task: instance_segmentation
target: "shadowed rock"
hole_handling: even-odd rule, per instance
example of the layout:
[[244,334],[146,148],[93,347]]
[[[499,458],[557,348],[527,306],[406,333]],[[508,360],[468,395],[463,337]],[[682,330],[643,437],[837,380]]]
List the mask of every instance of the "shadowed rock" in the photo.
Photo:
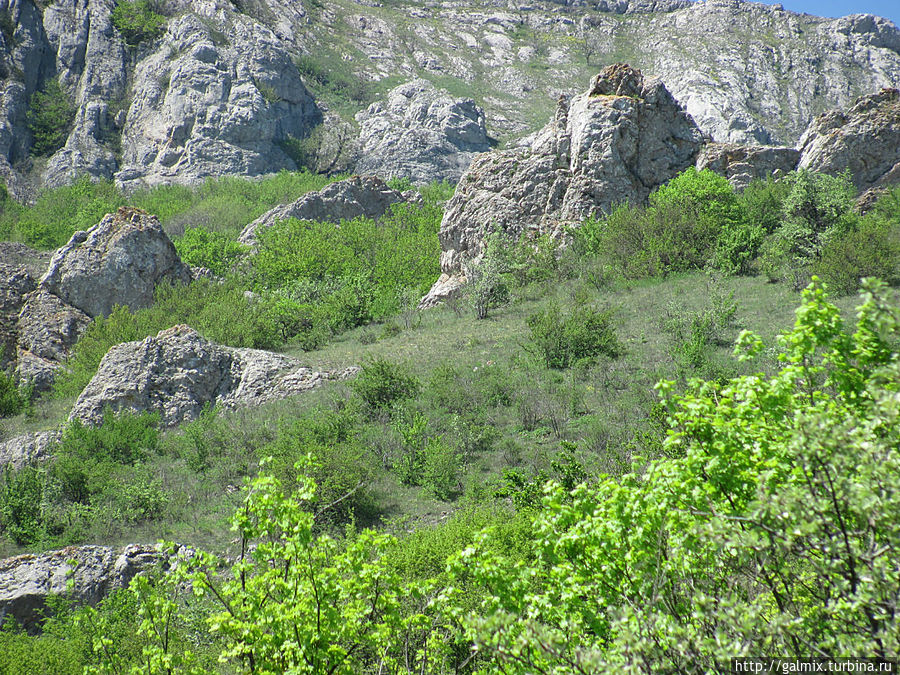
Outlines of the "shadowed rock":
[[[12,617],[28,631],[34,633],[39,629],[46,607],[47,598],[51,595],[64,595],[79,604],[96,604],[112,590],[126,586],[135,575],[158,564],[165,558],[154,546],[133,544],[118,549],[102,546],[75,546],[36,555],[28,554],[0,560],[0,624],[8,617]],[[70,592],[68,586],[70,571],[73,584]]]
[[878,93],[862,97],[847,111],[833,110],[816,117],[799,142],[801,154],[799,166],[813,171],[836,174],[848,169],[859,192],[900,183],[900,92],[896,89],[883,89]]

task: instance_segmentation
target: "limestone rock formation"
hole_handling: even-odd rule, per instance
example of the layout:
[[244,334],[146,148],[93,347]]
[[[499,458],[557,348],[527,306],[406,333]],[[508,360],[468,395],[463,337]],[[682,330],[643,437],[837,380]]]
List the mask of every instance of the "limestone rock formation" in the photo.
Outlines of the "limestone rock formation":
[[[900,30],[890,22],[864,13],[831,20],[743,0],[538,0],[514,7],[468,0],[408,4],[406,21],[398,22],[394,7],[367,0],[342,9],[325,7],[315,21],[296,0],[266,0],[249,5],[221,0],[166,0],[153,5],[166,16],[163,34],[129,47],[111,21],[111,0],[73,0],[35,3],[31,0],[6,0],[1,4],[9,20],[0,38],[0,176],[16,197],[33,197],[42,186],[61,184],[80,174],[116,179],[127,188],[170,181],[193,183],[215,174],[258,175],[296,166],[283,149],[294,138],[305,138],[328,113],[324,103],[316,107],[302,80],[328,80],[323,65],[340,43],[343,55],[354,55],[326,85],[349,106],[370,103],[371,83],[390,78],[403,83],[415,72],[452,91],[476,92],[493,135],[508,143],[534,130],[535,120],[549,113],[557,94],[578,91],[586,71],[626,56],[634,66],[659,75],[704,131],[722,142],[793,145],[818,111],[851,105],[855,96],[900,82]],[[26,120],[32,95],[55,78],[75,113],[64,145],[45,160],[32,161],[33,137]],[[339,171],[330,149],[324,163]],[[330,133],[337,127],[329,121],[318,128]]]
[[[65,595],[80,604],[95,604],[112,590],[126,586],[135,575],[159,565],[166,558],[153,546],[133,544],[119,549],[102,546],[75,546],[35,555],[27,554],[0,560],[0,623],[10,616],[30,632],[36,632],[40,627],[48,595]],[[73,586],[70,593],[67,588],[69,573],[72,569]]]
[[91,317],[107,316],[115,305],[126,305],[133,309],[148,307],[153,301],[154,288],[162,281],[187,283],[191,280],[189,268],[182,263],[172,243],[164,233],[157,218],[137,209],[122,207],[114,214],[109,214],[89,230],[75,233],[66,245],[57,250],[40,284],[43,288]]
[[727,178],[739,190],[745,188],[753,179],[764,179],[772,175],[779,176],[795,169],[800,158],[800,152],[793,148],[777,146],[759,146],[724,143],[708,143],[701,151],[696,164],[698,170],[709,169]]
[[278,222],[289,219],[308,220],[338,223],[342,220],[350,220],[357,217],[380,218],[393,204],[405,201],[409,198],[401,192],[390,188],[381,179],[374,176],[354,176],[348,179],[332,183],[321,190],[305,194],[294,202],[273,208],[248,225],[242,232],[239,238],[240,243],[251,245],[256,243],[258,231],[269,227]]
[[800,140],[801,157],[799,166],[813,171],[836,174],[846,170],[850,171],[857,189],[861,192],[874,188],[900,183],[900,92],[896,89],[883,89],[878,93],[862,97],[847,111],[833,110],[817,117]]
[[476,154],[490,150],[490,142],[485,125],[484,111],[471,99],[454,98],[425,80],[418,79],[397,87],[389,92],[385,101],[373,103],[364,111],[357,114],[356,118],[360,125],[360,158],[356,167],[360,173],[373,173],[386,178],[401,177],[420,184],[436,180],[457,182]]
[[35,281],[24,267],[11,265],[0,261],[0,370],[4,370],[10,362],[15,360],[18,331],[16,329],[16,323],[27,294],[35,289]]
[[127,188],[173,182],[190,183],[212,176],[233,175],[254,176],[297,167],[281,147],[290,137],[303,138],[322,117],[284,45],[269,28],[236,11],[226,2],[223,8],[203,17],[203,7],[189,7],[201,16],[190,12],[171,18],[167,31],[154,50],[137,64],[133,73],[133,93],[122,131],[122,166],[115,179]]
[[17,344],[17,374],[20,380],[32,382],[39,391],[48,389],[71,349],[93,318],[108,315],[116,304],[136,309],[151,306],[156,286],[163,281],[187,283],[191,280],[190,269],[181,262],[172,243],[163,231],[157,219],[137,209],[121,208],[114,214],[109,214],[87,231],[76,232],[67,244],[56,251],[38,287],[26,295],[16,326]]
[[569,101],[561,97],[555,117],[538,136],[531,151],[495,152],[478,156],[460,182],[445,211],[440,231],[442,279],[423,302],[427,306],[441,299],[440,289],[454,286],[450,280],[461,273],[465,260],[478,260],[487,233],[499,230],[517,238],[530,231],[560,236],[564,226],[611,209],[617,203],[644,201],[652,190],[693,164],[703,141],[702,133],[657,78],[645,80],[641,72],[623,64],[614,64],[597,76],[588,90]]
[[18,322],[18,344],[20,349],[31,353],[43,359],[59,362],[64,361],[79,337],[90,323],[91,317],[77,308],[68,304],[48,290],[46,286],[42,286],[28,295]]
[[0,442],[0,470],[9,465],[17,471],[27,464],[41,461],[49,455],[49,449],[61,438],[61,432],[54,430],[25,434]]
[[230,408],[246,405],[256,405],[283,398],[320,385],[330,380],[347,377],[355,373],[356,369],[339,372],[317,372],[303,367],[296,359],[260,350],[231,348],[209,342],[188,326],[179,325],[139,342],[122,343],[111,348],[102,361],[96,374],[75,402],[69,418],[93,424],[100,422],[104,409],[159,412],[164,425],[174,425],[195,418],[207,404]]

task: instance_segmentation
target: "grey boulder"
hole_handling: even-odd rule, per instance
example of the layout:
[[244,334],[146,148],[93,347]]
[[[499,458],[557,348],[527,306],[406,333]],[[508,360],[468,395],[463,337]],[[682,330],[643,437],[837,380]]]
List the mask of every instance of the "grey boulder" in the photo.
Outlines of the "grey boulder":
[[736,189],[743,190],[755,179],[765,179],[770,176],[779,177],[795,169],[800,158],[800,152],[794,148],[777,146],[759,146],[728,143],[708,143],[702,148],[695,167],[699,170],[708,169],[728,179]]
[[401,177],[418,184],[439,180],[458,181],[476,154],[490,150],[490,142],[485,125],[484,111],[471,99],[452,97],[426,80],[418,79],[396,87],[387,94],[386,100],[374,103],[356,116],[360,129],[358,172],[377,174],[386,178]]
[[124,305],[134,309],[149,307],[153,303],[155,287],[163,281],[188,283],[191,279],[189,268],[182,263],[172,243],[163,231],[157,218],[138,209],[122,207],[114,214],[109,214],[87,231],[76,232],[65,246],[57,250],[40,284],[43,288],[91,317],[108,316],[115,305]]
[[900,183],[900,90],[886,88],[875,94],[862,97],[847,111],[833,110],[816,117],[799,142],[801,154],[799,166],[813,171],[836,174],[848,169],[859,192]]
[[17,436],[0,443],[0,470],[7,466],[11,466],[14,470],[18,470],[28,464],[38,462],[48,457],[50,448],[60,440],[61,433],[56,430],[29,433]]
[[230,348],[209,342],[188,326],[178,325],[138,342],[123,343],[112,347],[102,360],[97,372],[75,402],[69,418],[92,424],[100,423],[105,409],[160,413],[163,425],[174,425],[196,418],[206,405],[228,408],[260,404],[284,398],[318,386],[330,380],[345,378],[356,373],[354,368],[338,372],[319,372],[303,367],[296,359],[262,350]]
[[384,181],[374,176],[354,176],[345,180],[335,182],[316,192],[307,193],[292,203],[278,206],[270,210],[248,225],[242,232],[239,238],[240,242],[249,245],[256,245],[259,231],[270,227],[281,221],[292,219],[338,223],[343,220],[351,220],[358,217],[381,218],[393,204],[407,201],[408,196],[401,192],[388,187]]
[[[35,555],[27,554],[0,560],[0,624],[8,617],[12,617],[28,631],[34,633],[40,628],[48,597],[52,595],[64,595],[79,604],[95,604],[113,590],[125,586],[139,573],[149,570],[163,561],[165,557],[153,546],[134,544],[119,549],[103,546],[75,546]],[[70,572],[73,585],[70,592],[68,586]]]

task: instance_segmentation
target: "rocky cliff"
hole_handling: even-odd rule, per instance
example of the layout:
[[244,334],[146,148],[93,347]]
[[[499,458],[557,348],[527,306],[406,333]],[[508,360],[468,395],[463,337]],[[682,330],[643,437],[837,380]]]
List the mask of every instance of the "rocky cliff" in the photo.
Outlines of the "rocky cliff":
[[[221,174],[257,175],[294,167],[316,151],[301,144],[334,135],[313,133],[322,119],[345,119],[340,143],[361,148],[363,163],[377,160],[379,170],[419,179],[457,176],[472,152],[482,148],[487,134],[506,144],[537,129],[551,113],[559,94],[572,94],[606,64],[620,60],[659,76],[704,132],[721,142],[794,145],[814,116],[830,109],[848,107],[857,96],[900,84],[900,31],[889,22],[870,15],[825,19],[740,0],[593,0],[520,4],[510,0],[366,3],[349,0],[304,4],[290,0],[257,0],[253,2],[157,0],[159,29],[123,37],[113,17],[114,0],[0,0],[0,175],[16,195],[27,196],[42,185],[58,185],[81,173],[114,179],[129,187],[167,182],[193,182]],[[57,81],[61,95],[61,145],[38,145],[28,114],[36,92],[51,92]],[[433,98],[444,100],[430,118],[415,119],[394,110],[398,85],[423,79],[439,87]],[[410,160],[408,149],[424,142],[423,161]],[[387,124],[395,138],[378,139]]]

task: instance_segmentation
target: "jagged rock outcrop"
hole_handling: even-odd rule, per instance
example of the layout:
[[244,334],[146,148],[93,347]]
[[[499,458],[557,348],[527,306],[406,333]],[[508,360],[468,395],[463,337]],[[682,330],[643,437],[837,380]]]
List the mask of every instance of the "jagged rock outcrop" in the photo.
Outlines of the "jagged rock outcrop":
[[67,244],[56,251],[38,287],[26,295],[16,326],[18,379],[33,383],[38,391],[48,389],[72,348],[93,318],[108,315],[116,304],[138,309],[152,305],[155,287],[162,282],[188,283],[191,279],[190,269],[181,262],[172,243],[162,229],[156,217],[134,208],[121,208],[114,214],[109,214],[89,230],[76,232]]
[[724,143],[708,143],[702,149],[695,164],[698,171],[707,168],[725,177],[738,189],[744,189],[753,179],[764,179],[771,175],[777,176],[788,173],[796,168],[800,158],[800,152],[794,148],[778,146],[759,146]]
[[7,440],[0,443],[0,470],[9,465],[17,471],[27,464],[38,462],[48,457],[50,448],[61,438],[61,432],[54,430],[23,434]]
[[70,350],[91,321],[91,317],[84,312],[65,302],[43,285],[28,295],[18,322],[18,344],[20,349],[50,361],[62,362],[68,357]]
[[[109,18],[114,4],[108,0],[74,0],[37,4],[29,0],[0,0],[10,19],[0,41],[0,175],[16,196],[33,196],[43,184],[59,184],[84,171],[95,177],[113,177],[127,187],[164,182],[194,182],[213,174],[257,175],[296,166],[282,150],[283,141],[306,137],[326,112],[324,103],[317,109],[301,80],[318,81],[351,106],[369,102],[370,83],[392,78],[399,83],[419,74],[450,90],[476,92],[491,131],[503,143],[533,132],[535,121],[548,113],[557,95],[579,90],[587,65],[592,68],[626,57],[635,66],[659,75],[704,131],[723,143],[794,144],[817,112],[850,105],[857,95],[900,83],[900,31],[888,21],[863,13],[830,20],[741,0],[568,0],[531,2],[514,8],[493,2],[409,3],[403,10],[409,22],[397,22],[396,8],[375,1],[321,8],[314,19],[295,0],[261,0],[250,5],[222,0],[167,0],[154,6],[166,15],[165,32],[136,46],[126,46]],[[33,93],[57,78],[76,114],[65,144],[42,167],[28,156],[33,143],[26,117]],[[326,72],[323,67],[339,43],[354,59]],[[334,159],[348,138],[342,131],[337,154],[324,153]],[[292,61],[309,57],[299,70]]]
[[356,118],[360,125],[360,158],[356,166],[357,172],[377,174],[385,178],[400,177],[421,184],[436,180],[458,181],[477,153],[488,151],[491,147],[485,124],[484,112],[472,99],[454,98],[425,80],[418,79],[397,87],[389,92],[385,101],[373,103],[364,111],[357,114]]
[[34,290],[36,286],[35,281],[24,267],[0,262],[0,370],[4,370],[9,363],[15,360],[18,332],[16,328],[16,323],[27,294]]
[[123,161],[115,180],[127,187],[174,182],[195,182],[210,176],[233,175],[254,176],[297,167],[280,145],[291,137],[303,138],[322,117],[288,52],[270,29],[246,16],[233,11],[231,6],[222,8],[209,17],[188,13],[172,18],[156,49],[135,66],[133,94],[122,132]]
[[56,375],[69,355],[70,351],[86,328],[90,325],[91,319],[86,313],[65,302],[43,286],[28,294],[16,325],[18,345],[16,374],[19,380],[32,383],[37,391],[46,391],[51,387]]
[[43,13],[43,26],[50,52],[54,55],[54,71],[45,73],[46,78],[57,75],[63,90],[74,99],[74,120],[65,145],[50,157],[43,172],[43,184],[53,187],[69,183],[85,173],[96,177],[111,178],[117,167],[116,156],[110,140],[119,133],[115,123],[115,108],[124,102],[128,81],[126,48],[111,20],[112,5],[104,0],[76,0],[50,4]]
[[278,206],[270,210],[248,225],[242,232],[239,238],[240,242],[249,245],[256,244],[258,231],[272,226],[278,222],[290,219],[320,221],[338,223],[342,220],[350,220],[357,217],[380,218],[393,204],[409,200],[411,196],[390,188],[380,178],[373,176],[354,176],[348,179],[332,183],[321,190],[305,194],[293,203]]
[[57,250],[40,284],[43,288],[91,317],[107,316],[115,305],[125,305],[135,310],[152,305],[155,287],[162,281],[188,283],[191,279],[189,268],[182,263],[172,243],[162,229],[157,218],[138,209],[122,207],[114,214],[109,214],[89,230],[75,233],[67,244]]
[[426,307],[445,297],[445,290],[456,285],[452,278],[461,274],[465,261],[479,259],[486,234],[497,230],[517,238],[527,231],[560,235],[564,226],[611,209],[614,204],[643,202],[652,190],[694,163],[704,136],[657,78],[645,80],[641,72],[622,64],[614,64],[595,77],[589,90],[568,101],[561,98],[555,117],[538,136],[531,151],[495,152],[478,156],[460,182],[445,211],[440,231],[442,277],[423,302]]
[[159,412],[164,425],[173,425],[195,418],[206,405],[220,405],[225,408],[259,404],[284,398],[320,385],[330,380],[348,377],[357,371],[353,368],[339,372],[317,372],[303,367],[296,359],[262,350],[230,348],[209,342],[188,326],[179,325],[139,342],[122,343],[111,348],[102,361],[95,376],[80,395],[71,411],[70,418],[93,424],[100,422],[104,409]]
[[850,170],[855,185],[860,192],[893,184],[900,183],[900,92],[896,89],[884,89],[878,93],[862,97],[847,111],[833,110],[817,117],[800,140],[801,157],[799,166],[813,171],[836,174],[846,170]]
[[[0,560],[0,622],[11,616],[30,633],[39,630],[46,607],[47,598],[51,595],[64,595],[79,604],[95,604],[113,590],[127,585],[134,576],[164,563],[166,557],[154,546],[132,544],[119,549],[103,546],[75,546],[39,554],[26,554]],[[71,591],[67,590],[70,570],[73,583]]]

